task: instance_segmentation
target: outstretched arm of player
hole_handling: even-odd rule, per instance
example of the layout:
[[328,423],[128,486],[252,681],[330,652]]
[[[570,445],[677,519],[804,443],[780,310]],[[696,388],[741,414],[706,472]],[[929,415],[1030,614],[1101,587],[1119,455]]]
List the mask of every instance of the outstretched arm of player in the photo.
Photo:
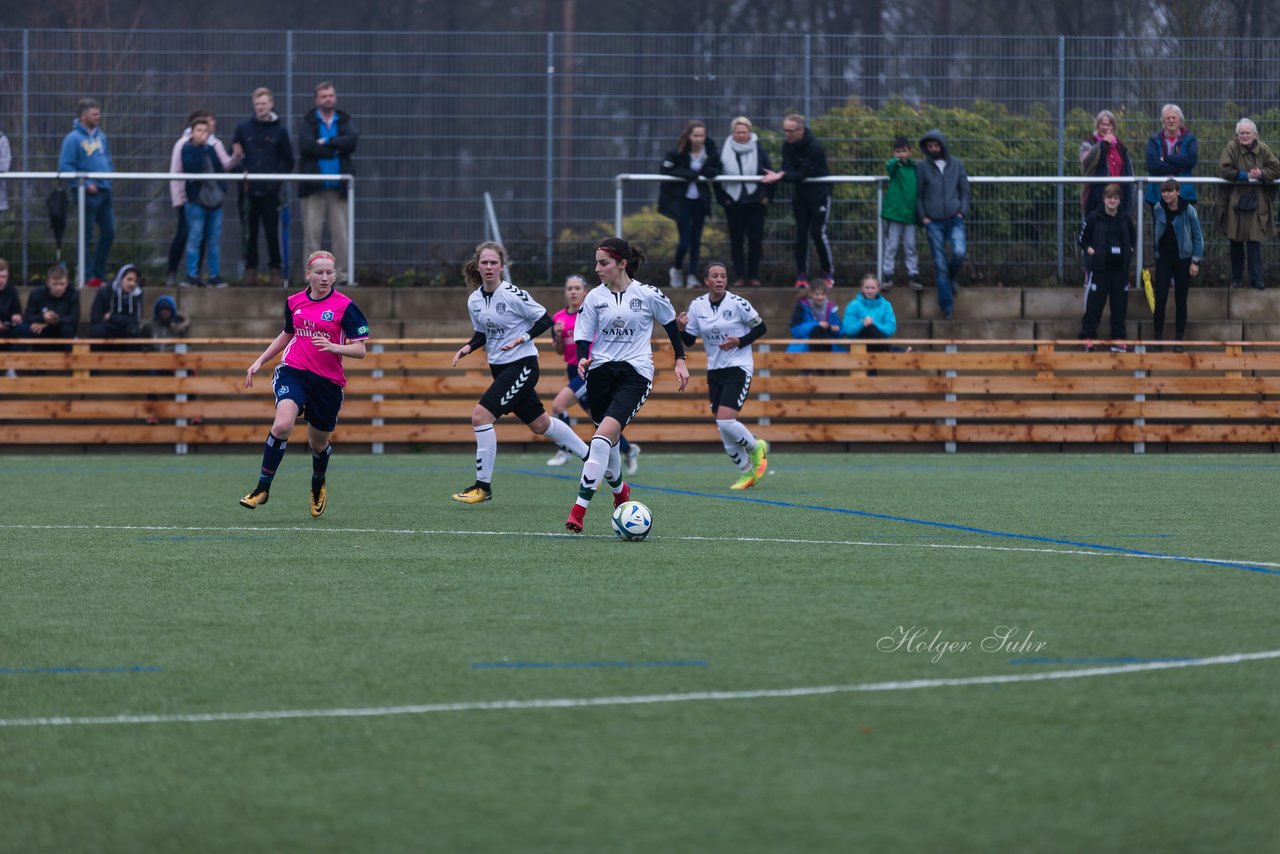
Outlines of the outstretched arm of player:
[[689,378],[689,373],[686,365],[684,344],[681,331],[677,322],[673,319],[662,327],[667,333],[675,354],[675,372],[679,391],[683,392],[686,388]]
[[248,367],[244,384],[245,388],[253,388],[253,376],[267,363],[276,357],[287,345],[292,337],[290,333],[282,331],[268,346],[264,352]]
[[475,350],[485,346],[486,338],[484,333],[476,331],[471,340],[456,352],[452,361],[452,366],[456,366],[461,359]]

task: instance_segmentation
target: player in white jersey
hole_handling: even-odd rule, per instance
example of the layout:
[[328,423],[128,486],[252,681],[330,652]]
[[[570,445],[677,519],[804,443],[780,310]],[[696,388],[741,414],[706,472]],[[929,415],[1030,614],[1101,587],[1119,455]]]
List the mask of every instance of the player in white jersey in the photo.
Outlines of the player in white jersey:
[[597,427],[581,477],[579,495],[564,525],[574,533],[583,531],[586,510],[604,477],[613,491],[615,507],[628,499],[631,489],[621,478],[621,456],[617,446],[622,430],[637,415],[652,387],[654,368],[651,340],[654,324],[664,326],[675,352],[675,375],[680,392],[686,388],[689,377],[674,308],[660,289],[631,279],[643,261],[643,254],[620,238],[608,238],[597,244],[595,270],[602,283],[587,294],[575,325],[575,342],[579,359],[579,375],[587,379],[588,408]]
[[497,450],[494,422],[511,411],[537,435],[545,435],[563,450],[581,459],[587,457],[587,446],[566,423],[548,416],[536,392],[539,375],[538,352],[531,339],[552,327],[552,318],[528,293],[503,279],[508,259],[505,249],[495,242],[484,242],[477,246],[474,256],[464,267],[464,278],[474,289],[468,299],[468,310],[475,334],[453,357],[453,366],[476,349],[485,347],[493,381],[474,409],[471,420],[476,439],[476,478],[473,485],[450,497],[467,505],[492,500],[491,484]]
[[752,343],[766,333],[766,324],[747,299],[727,292],[728,274],[726,265],[721,262],[710,262],[705,269],[704,278],[708,293],[694,299],[688,310],[677,318],[685,345],[692,346],[701,336],[707,353],[709,398],[716,425],[726,452],[742,474],[730,489],[741,490],[753,487],[764,475],[768,466],[766,441],[755,437],[737,418],[749,394],[753,370]]

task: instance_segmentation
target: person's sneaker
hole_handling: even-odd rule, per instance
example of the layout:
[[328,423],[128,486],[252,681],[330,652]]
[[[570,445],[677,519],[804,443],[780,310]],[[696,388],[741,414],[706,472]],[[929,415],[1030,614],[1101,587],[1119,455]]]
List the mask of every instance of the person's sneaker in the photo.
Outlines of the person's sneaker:
[[260,486],[256,487],[239,501],[240,505],[249,509],[254,509],[267,503],[269,499],[269,490]]
[[678,268],[672,266],[669,270],[669,281],[670,287],[677,289],[682,287],[684,282],[684,277],[682,271]]
[[219,276],[213,276],[208,281],[208,286],[216,288],[228,288],[228,283]]
[[919,292],[923,291],[925,287],[922,283],[916,280],[912,279],[909,283],[909,287],[912,291]]
[[1095,348],[1095,343],[1091,340],[1086,340],[1084,343],[1084,352],[1088,353],[1093,352]]
[[99,278],[95,277],[90,279],[86,282],[86,286],[90,288],[100,288],[103,284],[103,280]]
[[954,316],[954,310],[948,309],[943,312],[943,319],[949,321],[953,320]]
[[762,282],[758,279],[750,279],[748,285],[750,287],[762,287]]
[[1255,282],[1250,286],[1256,290],[1266,290],[1266,285],[1262,282]]
[[190,279],[185,279],[179,283],[179,287],[184,288],[196,288],[200,287],[199,281],[194,281]]
[[631,492],[629,485],[623,481],[622,488],[619,492],[613,493],[613,497],[614,507],[616,508],[628,500]]
[[575,503],[571,509],[568,517],[565,522],[565,526],[568,531],[575,533],[581,533],[584,527],[586,507]]
[[172,271],[168,272],[164,281],[164,287],[176,287],[178,284],[178,280],[176,272]]
[[740,289],[746,286],[746,280],[741,278],[737,278],[732,284],[732,288],[736,289]]
[[824,275],[824,280],[828,288],[833,288],[837,285],[832,274],[828,273]]
[[258,285],[258,271],[253,268],[246,268],[241,283],[242,286],[254,287]]
[[732,490],[744,490],[752,487],[756,484],[757,480],[755,473],[751,471],[747,471],[741,475],[739,479],[729,487]]
[[631,443],[626,457],[625,466],[625,470],[627,474],[635,474],[638,469],[638,458],[642,449],[637,443]]
[[280,269],[272,269],[270,272],[270,276],[269,285],[272,287],[281,287],[286,284]]
[[546,465],[551,466],[563,466],[571,459],[571,455],[562,449],[560,449],[551,458],[547,460]]
[[809,283],[807,277],[798,277],[795,282],[794,288],[799,289],[807,288]]
[[325,511],[327,504],[327,489],[324,483],[317,485],[313,483],[310,493],[310,506],[309,504],[310,515],[314,518],[321,516]]
[[1174,345],[1171,352],[1178,353],[1183,353],[1185,348],[1181,345]]
[[757,439],[757,445],[755,450],[750,453],[750,462],[756,479],[762,479],[766,472],[768,467],[767,453],[769,447],[767,441],[761,439]]
[[697,288],[701,286],[701,282],[695,274],[687,274],[685,281],[685,286],[689,288]]
[[1243,287],[1243,283],[1240,281],[1233,281],[1229,284],[1231,289],[1239,289]]
[[492,495],[491,490],[488,490],[478,485],[474,485],[462,491],[451,496],[452,500],[466,504],[476,504],[492,500]]
[[1120,344],[1112,344],[1110,348],[1110,352],[1115,353],[1127,353],[1128,351],[1127,345],[1122,343]]
[[894,284],[893,280],[889,277],[885,277],[880,286],[882,291],[888,290],[893,288]]

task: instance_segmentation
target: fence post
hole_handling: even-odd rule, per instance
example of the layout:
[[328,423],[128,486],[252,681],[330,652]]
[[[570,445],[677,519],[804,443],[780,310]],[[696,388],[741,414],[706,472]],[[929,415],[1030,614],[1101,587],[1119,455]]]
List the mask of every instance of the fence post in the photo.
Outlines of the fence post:
[[[1141,455],[1145,453],[1145,441],[1139,437],[1139,440],[1134,442],[1133,449],[1133,453]],[[1140,428],[1145,428],[1145,417],[1139,417],[1134,420],[1134,426],[1139,428],[1139,436],[1143,435],[1146,432]],[[1134,370],[1134,377],[1138,379],[1144,379],[1148,376],[1146,370]],[[1146,397],[1144,393],[1138,393],[1134,395],[1135,402],[1142,403],[1146,401]],[[1145,345],[1139,345],[1135,347],[1135,352],[1139,354],[1143,354],[1147,351]]]
[[812,123],[813,115],[811,109],[811,83],[812,67],[811,34],[806,33],[803,38],[803,113],[806,118],[806,122]]
[[1142,290],[1142,273],[1144,265],[1144,242],[1143,238],[1144,224],[1144,207],[1143,196],[1145,189],[1145,183],[1142,177],[1138,177],[1133,187],[1137,210],[1135,260],[1136,260],[1134,284],[1138,289]]
[[[875,184],[876,192],[876,227],[877,231],[876,266],[875,272],[878,277],[882,276],[884,271],[883,262],[884,237],[883,230],[883,222],[881,217],[883,209],[884,181],[878,178]],[[888,284],[892,284],[892,278]],[[882,287],[886,284],[882,282]]]
[[83,289],[85,285],[85,269],[86,230],[85,217],[86,207],[85,190],[86,182],[82,175],[77,190],[77,223],[78,227],[77,244],[77,289]]
[[[384,453],[384,442],[376,441],[371,444],[371,454],[380,455]],[[375,343],[371,347],[372,353],[377,354],[383,353],[385,349],[384,345]],[[385,420],[379,416],[372,419],[372,427],[378,427],[384,426]],[[384,371],[381,369],[376,369],[371,372],[371,378],[378,379],[384,377]],[[375,394],[370,398],[375,404],[383,401],[386,397],[381,394]]]
[[553,126],[554,122],[554,76],[555,72],[554,33],[548,31],[546,42],[546,68],[545,143],[546,147],[545,160],[546,201],[545,206],[545,236],[546,276],[549,283],[551,279],[553,262],[552,256],[553,246],[554,164],[553,150],[554,140]]
[[[945,442],[945,453],[952,454],[956,453],[957,449],[957,445],[953,433],[953,438]],[[957,419],[953,417],[949,417],[944,420],[944,426],[953,427],[957,426]],[[947,344],[945,347],[945,352],[951,354],[957,353],[959,348],[954,344]],[[944,399],[947,402],[955,402],[958,396],[952,391],[945,394]],[[953,379],[957,377],[957,371],[953,369],[949,369],[945,371],[944,376],[949,379]]]
[[[285,96],[284,104],[286,128],[291,135],[296,133],[293,111],[294,90],[293,70],[294,66],[293,31],[289,30],[285,32],[284,56]],[[292,182],[284,182],[283,187],[283,204],[288,223],[294,222],[292,204],[296,194],[296,185]],[[287,260],[293,257],[289,245],[280,248],[285,264],[282,271],[287,289],[291,272]],[[281,235],[287,244],[292,242],[292,230],[281,227]]]
[[[186,455],[188,452],[188,444],[185,442],[180,442],[175,445],[175,455]],[[178,354],[184,354],[189,351],[187,343],[177,343],[174,348],[174,352]],[[180,403],[188,402],[188,395],[184,393],[179,393],[175,395],[175,402]],[[176,378],[186,378],[190,373],[185,369],[178,369],[175,373]],[[176,426],[181,427],[187,426],[189,422],[186,418],[180,417],[175,420]]]
[[623,238],[623,179],[622,175],[618,175],[615,179],[615,237]]
[[[1057,106],[1058,140],[1058,166],[1057,173],[1059,177],[1064,177],[1065,155],[1064,149],[1065,129],[1065,36],[1058,36],[1058,102]],[[1060,284],[1065,282],[1064,249],[1065,234],[1064,225],[1064,185],[1059,183],[1056,187],[1057,249],[1056,253],[1057,267],[1057,278]]]
[[[30,46],[28,29],[24,29],[22,41],[22,95],[21,100],[22,108],[22,171],[29,171],[29,154],[31,147],[29,98],[30,94],[29,72],[30,66],[29,56]],[[30,284],[29,253],[29,223],[28,208],[31,201],[30,186],[24,179],[19,186],[22,215],[22,279],[20,284]]]
[[347,236],[348,279],[347,284],[353,287],[357,286],[357,279],[355,274],[356,266],[355,214],[356,194],[356,183],[353,175],[347,180]]

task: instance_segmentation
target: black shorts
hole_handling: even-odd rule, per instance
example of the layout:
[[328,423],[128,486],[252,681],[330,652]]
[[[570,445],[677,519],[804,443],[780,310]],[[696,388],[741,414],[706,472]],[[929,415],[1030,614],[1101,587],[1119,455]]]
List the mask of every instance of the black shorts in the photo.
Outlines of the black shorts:
[[513,362],[499,365],[490,364],[491,375],[495,378],[478,403],[498,418],[507,413],[513,413],[526,424],[530,424],[546,411],[536,392],[536,387],[539,377],[538,357],[531,356]]
[[710,404],[713,415],[719,407],[725,406],[740,412],[748,396],[751,383],[751,376],[741,368],[734,367],[708,370],[707,377]]
[[647,399],[652,387],[652,381],[647,379],[628,364],[623,362],[607,362],[589,371],[587,385],[587,406],[593,421],[598,425],[607,417],[612,417],[625,428],[637,414]]
[[337,419],[343,400],[343,389],[335,383],[310,371],[297,369],[282,364],[277,366],[273,374],[273,385],[277,406],[285,399],[295,401],[308,425],[322,432],[331,432],[335,429]]

